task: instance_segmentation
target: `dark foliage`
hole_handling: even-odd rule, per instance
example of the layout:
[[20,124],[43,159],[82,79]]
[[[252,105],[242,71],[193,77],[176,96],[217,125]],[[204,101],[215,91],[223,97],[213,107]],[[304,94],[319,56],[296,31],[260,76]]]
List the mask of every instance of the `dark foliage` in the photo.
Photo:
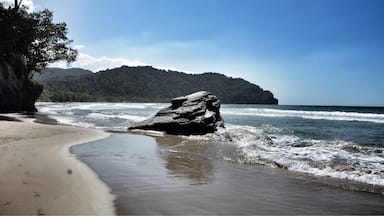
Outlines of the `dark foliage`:
[[58,79],[67,78],[71,76],[76,76],[89,75],[94,73],[91,71],[79,68],[61,69],[63,68],[47,68],[41,73],[36,73],[33,78],[36,80],[43,82],[47,80]]
[[64,60],[68,63],[74,61],[77,55],[77,51],[68,46],[73,42],[66,37],[67,29],[65,23],[53,23],[53,15],[51,11],[47,10],[30,13],[28,13],[25,7],[21,7],[21,1],[14,0],[14,6],[5,8],[0,2],[0,112],[9,112],[36,111],[35,102],[43,90],[43,86],[32,80],[33,72],[40,72],[50,63],[60,60]]
[[1,31],[0,38],[0,60],[8,60],[11,58],[16,58],[20,60],[25,64],[27,73],[40,72],[50,63],[60,60],[64,60],[69,63],[74,61],[77,55],[77,51],[69,46],[72,41],[67,38],[67,28],[65,23],[53,23],[53,13],[46,9],[41,11],[30,13],[27,12],[26,8],[17,6],[6,8],[0,3],[0,27]]

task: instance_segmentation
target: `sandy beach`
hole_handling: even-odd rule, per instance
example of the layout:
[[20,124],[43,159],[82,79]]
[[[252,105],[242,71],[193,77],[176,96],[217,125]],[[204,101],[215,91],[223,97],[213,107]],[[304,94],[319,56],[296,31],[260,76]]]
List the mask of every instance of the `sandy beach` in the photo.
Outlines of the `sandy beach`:
[[211,140],[197,140],[169,135],[149,136],[125,133],[108,133],[98,130],[56,125],[49,125],[34,123],[35,119],[19,115],[0,115],[0,214],[41,214],[69,215],[155,214],[175,215],[188,214],[206,215],[211,214],[272,214],[276,215],[297,214],[311,215],[326,214],[384,214],[384,196],[380,194],[351,191],[332,184],[333,180],[329,178],[323,180],[306,175],[266,166],[237,163],[229,160],[236,151],[236,146],[217,143]]
[[63,126],[33,123],[33,119],[23,117],[19,115],[1,115],[0,124],[0,214],[26,214],[30,215],[55,214],[75,214],[109,215],[114,214],[113,202],[114,198],[109,189],[89,167],[70,154],[68,148],[74,145],[105,138],[110,135],[102,131]]

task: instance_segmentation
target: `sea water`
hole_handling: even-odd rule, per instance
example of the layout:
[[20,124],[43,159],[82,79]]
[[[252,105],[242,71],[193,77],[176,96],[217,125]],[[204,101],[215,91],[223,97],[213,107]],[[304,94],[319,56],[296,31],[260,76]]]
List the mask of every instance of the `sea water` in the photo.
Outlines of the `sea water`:
[[[347,107],[260,105],[237,105],[223,104],[221,110],[221,114],[225,122],[225,128],[221,129],[214,133],[201,136],[180,136],[179,139],[194,141],[208,141],[216,146],[216,150],[209,153],[221,160],[241,164],[260,165],[321,178],[331,178],[360,183],[370,186],[384,187],[384,108],[378,107]],[[162,108],[169,106],[169,104],[145,103],[37,103],[39,111],[55,119],[58,123],[84,127],[97,128],[112,131],[126,132],[129,126],[152,116]],[[183,149],[169,148],[170,153],[176,153]]]

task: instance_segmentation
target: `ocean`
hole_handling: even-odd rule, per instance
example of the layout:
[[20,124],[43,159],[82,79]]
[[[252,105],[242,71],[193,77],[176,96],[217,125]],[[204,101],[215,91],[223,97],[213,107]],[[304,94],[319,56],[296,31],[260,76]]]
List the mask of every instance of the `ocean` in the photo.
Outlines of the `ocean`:
[[[225,127],[212,134],[196,136],[176,136],[153,132],[147,137],[127,133],[127,128],[134,123],[150,117],[169,104],[146,103],[37,103],[39,111],[62,124],[101,129],[113,132],[112,136],[106,140],[71,147],[71,151],[93,168],[118,196],[116,203],[120,213],[179,214],[244,213],[248,214],[263,213],[347,213],[384,213],[384,126],[384,107],[302,106],[266,105],[241,105],[223,104],[221,110],[221,114],[225,122]],[[308,196],[309,192],[320,201],[309,203]],[[357,199],[369,203],[363,206],[356,203]],[[264,194],[255,204],[252,198]],[[179,205],[174,211],[170,206]],[[169,203],[161,197],[169,197]],[[319,206],[334,206],[334,209]],[[307,207],[303,207],[302,203],[307,203]],[[338,195],[330,195],[336,191]],[[286,198],[282,204],[282,196]],[[154,207],[148,208],[149,203]]]

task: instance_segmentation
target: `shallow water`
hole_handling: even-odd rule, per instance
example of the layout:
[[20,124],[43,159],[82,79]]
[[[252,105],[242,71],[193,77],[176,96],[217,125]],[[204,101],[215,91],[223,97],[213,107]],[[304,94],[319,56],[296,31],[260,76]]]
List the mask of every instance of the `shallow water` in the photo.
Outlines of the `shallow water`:
[[319,179],[282,169],[277,169],[261,165],[238,163],[226,159],[236,152],[237,146],[224,144],[210,140],[194,140],[173,136],[166,136],[152,137],[128,134],[114,134],[111,138],[72,147],[71,151],[95,170],[99,175],[112,189],[113,193],[117,195],[116,206],[119,214],[384,214],[384,196],[378,194],[350,191],[327,185],[331,181]]
[[[318,178],[328,177],[351,181],[351,189],[355,181],[366,184],[364,191],[377,192],[376,186],[384,187],[384,107],[334,107],[300,106],[250,105],[222,105],[221,112],[226,124],[226,128],[204,136],[191,136],[183,138],[194,140],[218,142],[224,145],[233,145],[232,154],[226,155],[226,160],[237,163],[256,164],[285,169],[311,175]],[[38,109],[61,123],[84,127],[90,127],[115,131],[126,131],[128,126],[152,116],[160,109],[167,106],[167,104],[145,103],[39,103]]]

